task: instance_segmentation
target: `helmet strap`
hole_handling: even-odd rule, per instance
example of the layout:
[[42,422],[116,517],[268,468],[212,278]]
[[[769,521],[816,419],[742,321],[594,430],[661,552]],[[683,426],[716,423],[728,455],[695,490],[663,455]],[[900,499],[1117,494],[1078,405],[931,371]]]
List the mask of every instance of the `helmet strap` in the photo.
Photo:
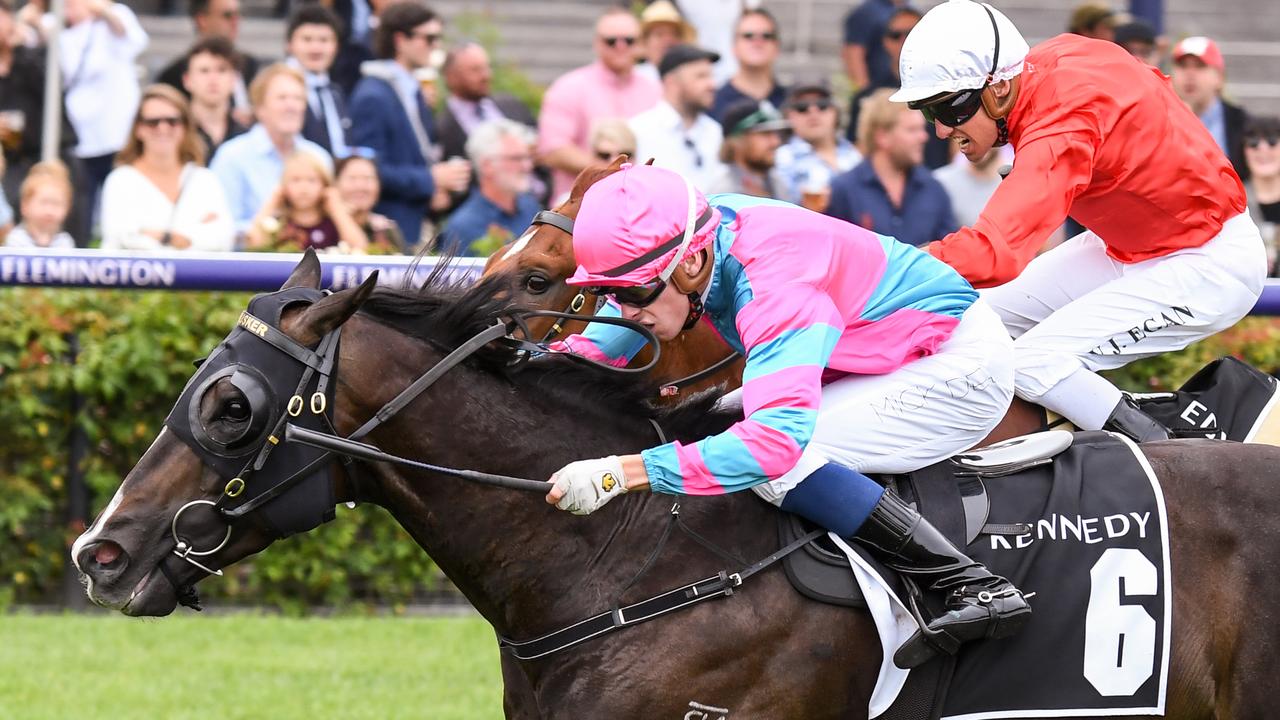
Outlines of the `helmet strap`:
[[1004,118],[1000,118],[995,121],[997,128],[997,137],[992,147],[1002,147],[1008,144],[1009,140],[1009,130],[1007,122]]
[[704,306],[701,295],[701,289],[706,286],[714,269],[712,250],[709,246],[700,251],[703,261],[702,266],[695,275],[688,274],[683,265],[679,266],[672,275],[670,284],[690,299],[690,311],[683,328],[686,332],[694,326],[704,313]]
[[702,318],[705,310],[699,291],[691,291],[686,293],[690,303],[690,310],[682,329],[682,331],[687,331],[694,327],[698,321]]

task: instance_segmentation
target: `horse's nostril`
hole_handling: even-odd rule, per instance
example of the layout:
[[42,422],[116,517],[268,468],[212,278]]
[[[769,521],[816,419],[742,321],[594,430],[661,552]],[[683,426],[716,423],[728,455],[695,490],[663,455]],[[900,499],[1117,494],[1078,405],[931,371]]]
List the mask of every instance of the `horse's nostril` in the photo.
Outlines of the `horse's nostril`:
[[123,549],[116,543],[109,541],[103,541],[96,546],[94,553],[94,558],[95,562],[104,567],[109,566],[118,560],[123,553]]
[[119,544],[108,540],[104,540],[95,543],[85,549],[80,556],[80,568],[91,576],[103,572],[117,572],[123,569],[128,563],[128,556]]

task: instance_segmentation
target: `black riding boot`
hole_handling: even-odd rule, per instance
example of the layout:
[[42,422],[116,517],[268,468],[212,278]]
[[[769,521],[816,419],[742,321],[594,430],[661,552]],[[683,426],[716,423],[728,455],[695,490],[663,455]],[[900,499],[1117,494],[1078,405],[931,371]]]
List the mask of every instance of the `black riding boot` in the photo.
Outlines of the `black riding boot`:
[[856,539],[882,554],[880,558],[887,566],[908,576],[922,589],[946,593],[946,614],[927,620],[927,632],[917,631],[895,654],[893,662],[902,669],[921,665],[939,653],[954,654],[964,642],[986,638],[1002,638],[1016,634],[1030,617],[1031,609],[1020,591],[1004,578],[993,574],[983,565],[967,556],[893,492],[886,491],[856,535]]
[[1113,410],[1104,424],[1102,429],[1118,432],[1140,443],[1154,441],[1170,439],[1172,435],[1169,429],[1138,408],[1136,403],[1130,396],[1125,395]]

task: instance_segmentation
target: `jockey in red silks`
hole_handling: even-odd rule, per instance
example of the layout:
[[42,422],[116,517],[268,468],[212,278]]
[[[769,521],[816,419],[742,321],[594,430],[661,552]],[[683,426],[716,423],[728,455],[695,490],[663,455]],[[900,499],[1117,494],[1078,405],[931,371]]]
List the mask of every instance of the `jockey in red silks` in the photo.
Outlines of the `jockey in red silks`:
[[[964,554],[902,500],[862,473],[913,471],[974,446],[999,422],[1012,398],[1011,338],[971,285],[947,266],[912,246],[786,203],[736,194],[704,196],[679,174],[658,167],[625,165],[587,190],[575,222],[572,245],[579,268],[569,281],[610,299],[612,311],[650,328],[659,339],[671,340],[704,316],[746,360],[740,399],[744,418],[725,432],[694,443],[672,442],[633,455],[572,462],[554,475],[547,501],[576,514],[590,514],[618,494],[643,490],[684,495],[712,495],[750,488],[767,500],[873,549],[887,564],[917,579],[922,587],[947,594],[947,612],[928,623],[939,634],[930,642],[919,632],[894,654],[900,667],[913,667],[968,640],[1013,635],[1029,618],[1030,608],[1018,589]],[[636,332],[598,323],[564,341],[569,351],[621,365],[639,349]]]
[[[1029,49],[1016,27],[1002,13],[974,0],[951,0],[931,9],[907,37],[899,64],[903,87],[891,97],[923,112],[941,138],[954,140],[969,161],[983,157],[993,146],[1013,144],[1015,163],[975,224],[926,247],[978,287],[1015,338],[1016,394],[1062,415],[1084,430],[1111,429],[1140,441],[1167,438],[1169,432],[1096,371],[1118,368],[1132,361],[1181,348],[1233,325],[1253,307],[1262,289],[1267,265],[1261,235],[1248,214],[1242,182],[1201,121],[1177,98],[1167,78],[1113,43],[1064,34]],[[1038,250],[1069,214],[1089,230],[1037,257]]]

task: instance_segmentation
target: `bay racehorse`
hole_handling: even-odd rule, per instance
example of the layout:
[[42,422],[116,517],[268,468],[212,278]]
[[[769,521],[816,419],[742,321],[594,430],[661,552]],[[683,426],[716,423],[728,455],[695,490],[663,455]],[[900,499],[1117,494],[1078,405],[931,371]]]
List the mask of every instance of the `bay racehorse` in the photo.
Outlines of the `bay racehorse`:
[[[268,446],[273,419],[302,408],[301,394],[283,406],[294,386],[269,388],[252,378],[270,377],[285,359],[279,337],[293,338],[292,357],[328,352],[334,329],[341,329],[337,366],[320,363],[333,400],[308,408],[346,436],[459,345],[510,312],[489,280],[464,290],[425,286],[420,292],[373,290],[373,282],[326,297],[317,292],[320,265],[309,253],[286,284],[289,293],[309,292],[310,300],[286,305],[276,326],[248,313],[206,365],[226,365],[229,346],[241,363],[190,382],[167,425],[122,483],[111,503],[72,549],[93,601],[133,616],[167,616],[207,573],[267,548],[278,534],[252,516],[230,524],[215,511],[176,517],[188,508],[207,508],[235,491],[242,508],[264,501],[270,511],[277,480],[273,454],[261,474],[235,483],[208,447],[230,447],[247,437],[250,460]],[[692,703],[729,709],[729,718],[864,718],[881,655],[872,620],[865,613],[812,602],[794,591],[776,564],[743,584],[735,593],[530,661],[509,663],[523,685],[506,700],[509,718],[685,718]],[[386,507],[502,637],[529,640],[609,609],[616,601],[642,598],[725,570],[726,561],[677,531],[640,580],[627,590],[669,521],[673,498],[649,493],[626,495],[587,518],[556,511],[537,495],[467,482],[447,474],[322,457],[318,466],[335,470],[326,503],[366,501]],[[1271,713],[1275,666],[1280,665],[1276,560],[1280,553],[1280,501],[1273,478],[1280,450],[1268,446],[1184,440],[1142,446],[1165,491],[1170,530],[1174,613],[1167,718],[1262,718]],[[366,437],[387,452],[444,465],[539,479],[574,459],[635,452],[656,442],[647,390],[563,358],[544,358],[513,373],[503,351],[488,349],[455,366]],[[747,492],[681,500],[681,519],[708,540],[752,561],[776,551],[776,509]],[[658,417],[669,433],[689,440],[731,423],[693,398]],[[174,555],[221,539],[217,549],[183,561]],[[178,437],[183,427],[204,433],[196,446]]]
[[[618,170],[627,157],[621,154],[606,166],[590,166],[578,175],[567,200],[552,210],[539,213],[534,222],[520,238],[495,252],[486,263],[483,276],[503,275],[508,278],[512,302],[538,308],[573,312],[588,317],[594,314],[597,298],[565,283],[575,269],[571,230],[583,197],[589,186]],[[708,320],[704,319],[675,339],[663,343],[658,363],[652,370],[654,381],[661,387],[678,387],[683,394],[720,385],[726,392],[740,386],[744,362],[724,341]],[[585,322],[535,319],[529,322],[531,330],[538,339],[554,339],[580,332],[586,327]],[[653,353],[646,347],[634,360],[634,365],[643,365],[651,359]]]

